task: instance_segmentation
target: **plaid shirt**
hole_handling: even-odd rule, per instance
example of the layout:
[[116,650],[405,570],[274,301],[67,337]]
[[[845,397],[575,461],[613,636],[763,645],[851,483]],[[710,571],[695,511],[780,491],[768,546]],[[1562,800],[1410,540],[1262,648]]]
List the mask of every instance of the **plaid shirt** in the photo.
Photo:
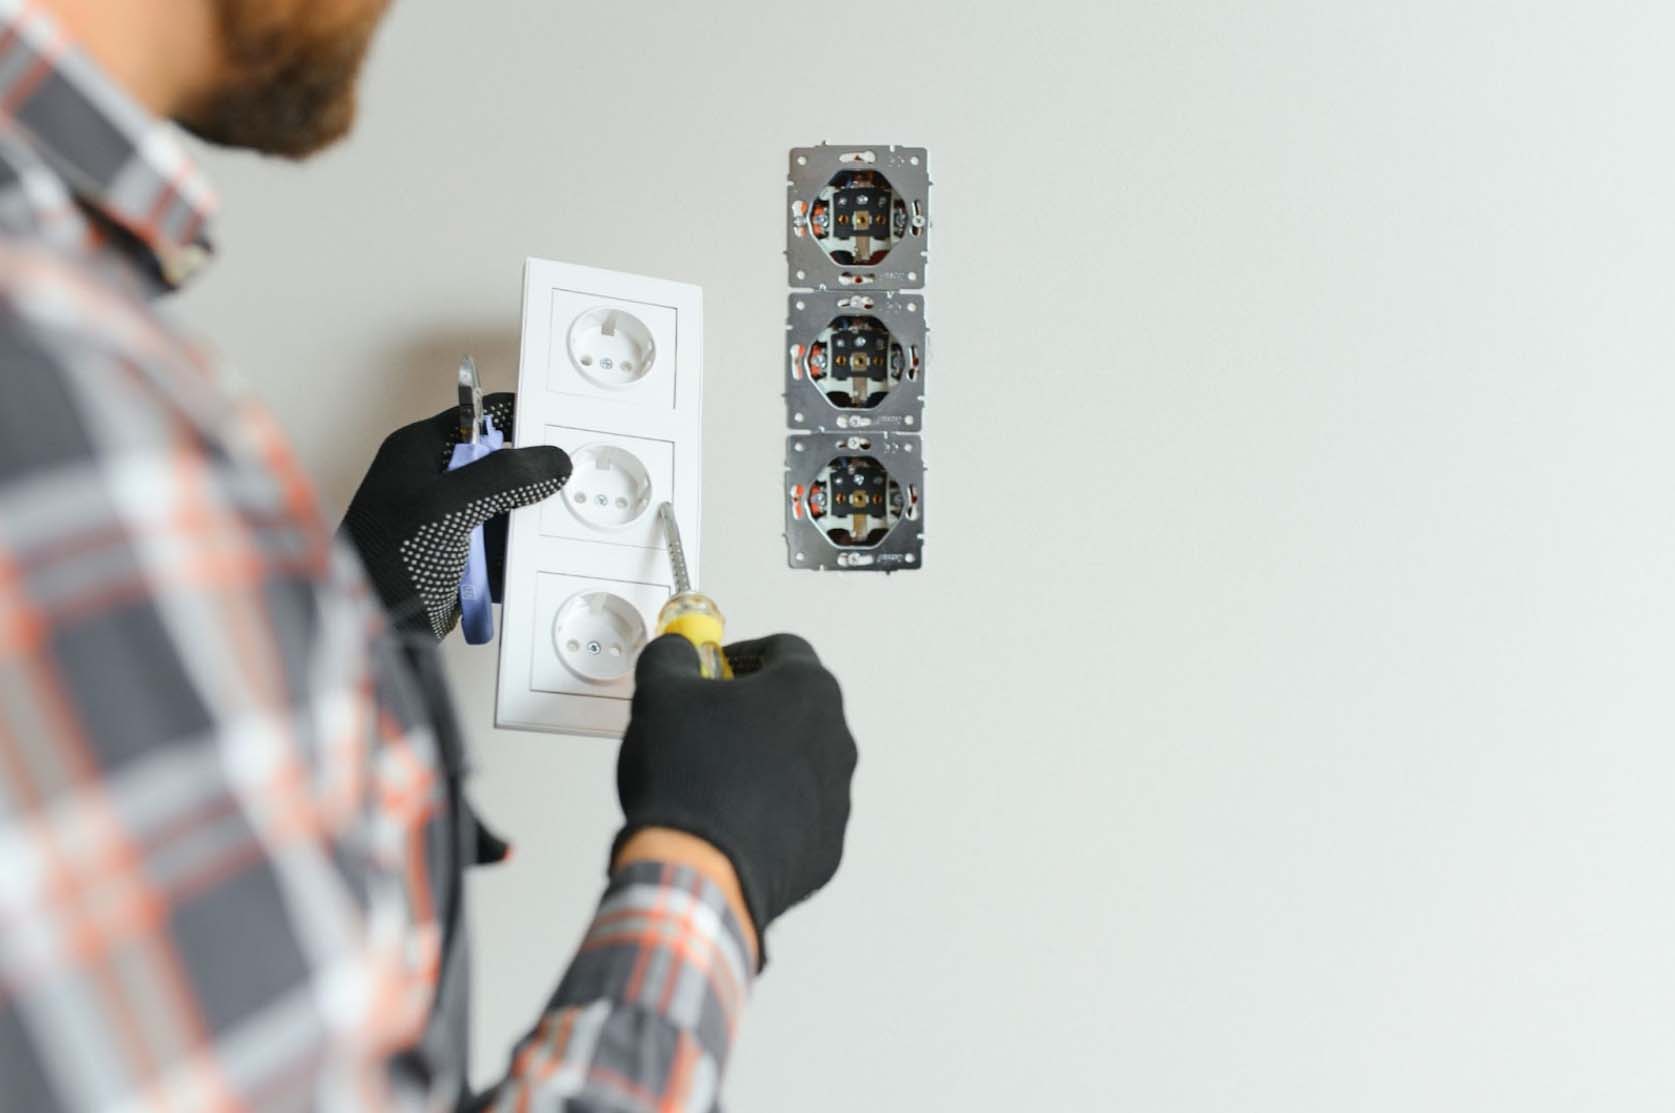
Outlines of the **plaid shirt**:
[[[182,282],[206,261],[211,194],[170,130],[135,106],[22,0],[0,0],[0,782],[0,1110],[454,1107],[466,1101],[463,867],[475,860],[481,835],[459,789],[465,761],[433,652],[395,639],[353,554],[338,547],[275,423],[154,312],[146,299]],[[618,874],[545,1014],[512,1054],[506,1078],[481,1100],[509,1109],[711,1109],[750,977],[743,936],[716,887],[687,870],[643,863]]]

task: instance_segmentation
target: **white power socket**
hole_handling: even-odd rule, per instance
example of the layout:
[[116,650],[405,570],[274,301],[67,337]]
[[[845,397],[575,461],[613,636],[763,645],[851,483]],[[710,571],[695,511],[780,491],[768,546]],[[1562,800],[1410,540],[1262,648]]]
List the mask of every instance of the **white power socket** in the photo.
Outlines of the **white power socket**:
[[512,512],[507,547],[496,717],[498,727],[616,737],[626,728],[636,655],[653,634],[658,611],[673,591],[667,549],[656,519],[657,505],[669,500],[674,506],[693,583],[699,583],[701,517],[702,294],[696,286],[531,258],[526,264],[522,341],[514,444],[556,444],[570,455],[575,470],[564,490],[541,504]]

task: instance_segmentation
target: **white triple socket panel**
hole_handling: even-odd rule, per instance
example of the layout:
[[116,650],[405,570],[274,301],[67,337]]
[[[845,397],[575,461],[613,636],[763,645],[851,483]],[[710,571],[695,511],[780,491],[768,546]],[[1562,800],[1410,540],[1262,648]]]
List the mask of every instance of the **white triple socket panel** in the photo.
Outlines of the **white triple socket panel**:
[[511,512],[502,610],[496,721],[503,728],[615,737],[626,729],[637,653],[654,634],[657,614],[673,591],[673,577],[656,510],[663,500],[673,504],[694,586],[698,583],[701,553],[702,293],[697,286],[533,258],[526,262],[520,367],[513,441],[516,445],[553,444],[570,454],[574,471],[564,490],[540,504]]

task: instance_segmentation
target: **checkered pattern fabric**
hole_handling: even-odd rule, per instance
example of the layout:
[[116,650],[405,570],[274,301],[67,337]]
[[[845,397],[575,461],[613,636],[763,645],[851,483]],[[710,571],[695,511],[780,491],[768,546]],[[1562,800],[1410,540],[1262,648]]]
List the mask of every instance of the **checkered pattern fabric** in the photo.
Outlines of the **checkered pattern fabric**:
[[[0,1110],[450,1108],[466,1102],[463,866],[474,859],[478,830],[458,786],[466,763],[430,648],[397,638],[349,550],[337,546],[275,424],[153,311],[145,298],[181,283],[206,260],[211,194],[168,127],[146,116],[26,2],[0,1]],[[506,1109],[711,1109],[750,978],[743,935],[714,886],[683,869],[641,863],[615,878],[571,968],[488,1100]]]

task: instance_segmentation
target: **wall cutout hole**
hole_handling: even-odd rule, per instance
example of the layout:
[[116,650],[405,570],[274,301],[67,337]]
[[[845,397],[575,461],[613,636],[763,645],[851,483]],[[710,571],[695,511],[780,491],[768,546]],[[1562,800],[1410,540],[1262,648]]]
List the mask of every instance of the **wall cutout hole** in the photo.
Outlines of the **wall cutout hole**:
[[811,380],[834,407],[845,410],[876,408],[906,378],[914,377],[913,359],[881,319],[868,315],[848,314],[831,319],[811,341],[805,351],[799,343],[794,349],[793,377]]
[[844,169],[833,176],[809,202],[808,225],[810,235],[838,266],[874,266],[882,262],[896,244],[908,235],[911,221],[908,206],[884,174],[872,169]]
[[809,489],[806,504],[810,519],[835,546],[848,549],[872,547],[882,542],[904,515],[907,499],[901,486],[877,459],[863,455],[835,457],[822,469]]

